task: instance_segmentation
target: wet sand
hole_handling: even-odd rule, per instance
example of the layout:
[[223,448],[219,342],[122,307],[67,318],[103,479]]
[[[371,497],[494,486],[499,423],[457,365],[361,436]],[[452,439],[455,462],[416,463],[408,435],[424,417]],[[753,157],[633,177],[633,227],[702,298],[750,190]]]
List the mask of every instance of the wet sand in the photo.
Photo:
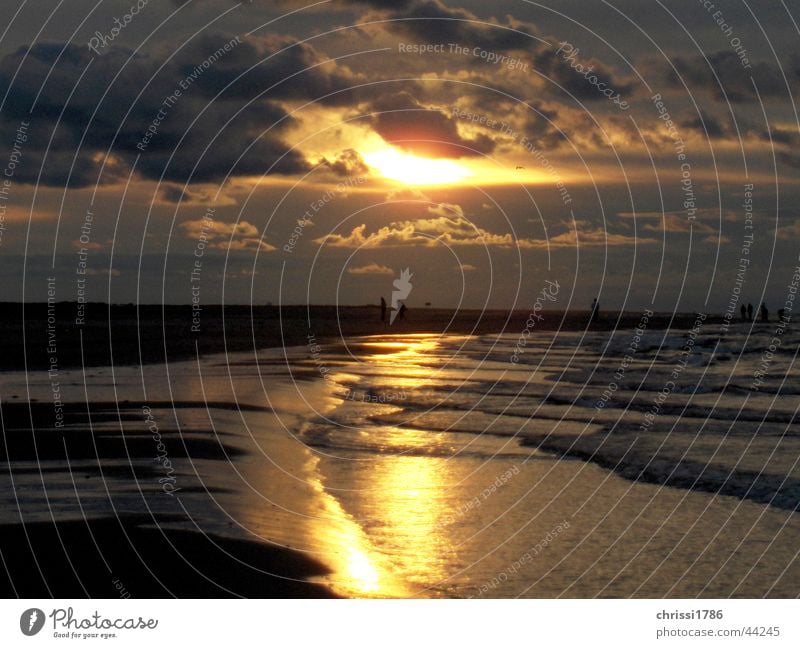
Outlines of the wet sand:
[[329,570],[320,563],[289,549],[169,527],[170,519],[128,515],[112,518],[0,525],[0,549],[6,574],[0,576],[0,596],[30,598],[69,598],[80,597],[103,598],[151,598],[174,597],[184,598],[273,597],[287,598],[304,597],[327,598],[333,595],[327,588],[307,581],[309,577],[325,575]]
[[[158,437],[169,450],[169,470],[153,459],[159,452],[151,430],[142,424],[141,406],[126,402],[64,403],[63,427],[53,426],[53,403],[4,401],[1,408],[4,443],[0,447],[0,479],[10,486],[6,502],[0,522],[0,596],[30,598],[53,597],[179,597],[184,598],[257,597],[332,597],[331,589],[308,580],[323,577],[331,571],[319,561],[303,553],[255,539],[234,538],[203,528],[202,517],[187,512],[177,497],[196,494],[204,498],[224,491],[207,483],[186,484],[185,463],[225,464],[243,455],[242,450],[224,440],[225,434],[202,428],[159,429]],[[263,411],[268,409],[225,402],[177,401],[171,403],[149,402],[151,410],[174,408],[178,411],[210,407],[221,410]],[[184,465],[175,495],[163,489],[175,463]]]

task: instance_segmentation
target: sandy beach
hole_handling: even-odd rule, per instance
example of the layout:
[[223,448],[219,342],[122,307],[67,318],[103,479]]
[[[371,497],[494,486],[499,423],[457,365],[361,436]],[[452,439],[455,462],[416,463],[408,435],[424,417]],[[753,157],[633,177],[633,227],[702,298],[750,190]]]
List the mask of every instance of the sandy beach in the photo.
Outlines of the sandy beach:
[[[126,402],[66,403],[64,427],[53,428],[53,405],[36,402],[2,403],[4,444],[0,451],[5,494],[0,523],[0,551],[5,569],[0,588],[3,597],[43,598],[141,596],[149,597],[214,598],[233,596],[332,597],[329,589],[308,582],[308,577],[325,575],[329,568],[307,555],[254,539],[235,539],[200,527],[170,491],[171,462],[190,463],[200,460],[207,464],[234,460],[242,453],[206,430],[159,430],[157,441],[146,427],[141,433],[123,428],[123,422],[143,422],[142,410]],[[220,402],[150,403],[153,408],[195,409],[226,406]],[[182,485],[176,487],[182,495],[220,492],[209,484]],[[169,466],[154,460],[161,442],[169,447]],[[153,491],[162,495],[157,505],[146,501]]]
[[[638,428],[674,357],[655,358],[657,348],[679,350],[686,332],[652,328],[643,354],[628,368],[626,378],[640,390],[620,389],[601,411],[595,407],[632,331],[541,331],[513,364],[508,356],[519,351],[516,335],[442,335],[404,332],[248,352],[207,355],[169,363],[0,374],[5,445],[1,449],[0,551],[10,574],[2,591],[17,596],[119,596],[390,597],[795,596],[798,571],[794,542],[799,526],[792,399],[760,416],[761,397],[731,390],[720,403],[715,384],[730,384],[726,366],[700,350],[684,375],[688,385],[703,376],[706,393],[675,392],[646,436]],[[726,341],[746,354],[746,339],[738,331]],[[716,337],[710,330],[697,347],[713,350]],[[53,402],[53,382],[58,381],[60,404]],[[725,432],[736,419],[737,433]]]

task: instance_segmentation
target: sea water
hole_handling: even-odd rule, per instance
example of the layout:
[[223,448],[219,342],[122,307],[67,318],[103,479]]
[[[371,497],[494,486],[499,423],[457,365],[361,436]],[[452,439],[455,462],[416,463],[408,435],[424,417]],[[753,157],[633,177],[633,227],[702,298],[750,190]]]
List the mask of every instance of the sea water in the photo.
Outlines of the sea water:
[[[693,331],[537,332],[519,352],[517,335],[384,335],[247,354],[219,355],[145,368],[103,368],[61,372],[63,401],[113,404],[121,416],[92,425],[93,435],[120,433],[153,442],[153,454],[137,479],[118,471],[122,466],[147,462],[120,457],[92,462],[18,462],[5,474],[0,509],[2,520],[75,519],[80,515],[170,514],[173,526],[285,545],[319,559],[332,570],[323,582],[346,596],[527,597],[797,596],[798,592],[798,487],[800,447],[795,420],[798,405],[797,334],[787,329],[779,347],[767,357],[774,331],[767,325],[741,324],[721,335],[702,325]],[[46,375],[16,373],[0,376],[3,398],[47,400],[50,388]],[[199,439],[219,444],[224,456],[181,456],[180,444]],[[173,493],[163,487],[169,473]]]

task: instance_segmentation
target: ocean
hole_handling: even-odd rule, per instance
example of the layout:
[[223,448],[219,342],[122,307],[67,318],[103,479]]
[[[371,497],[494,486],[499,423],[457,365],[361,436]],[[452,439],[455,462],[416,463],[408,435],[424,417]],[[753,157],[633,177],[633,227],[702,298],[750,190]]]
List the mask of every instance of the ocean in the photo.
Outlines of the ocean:
[[[58,429],[66,449],[73,439],[90,433],[95,450],[67,456],[18,456],[2,475],[1,522],[150,514],[174,528],[270,543],[304,553],[328,566],[330,573],[313,578],[340,595],[364,597],[795,597],[800,594],[799,471],[797,332],[770,324],[737,323],[724,332],[698,318],[692,331],[649,330],[646,314],[638,328],[612,331],[536,331],[528,335],[471,335],[385,334],[322,344],[311,334],[305,346],[209,356],[163,365],[60,371],[57,377],[60,402],[86,406],[86,422]],[[48,404],[53,400],[53,375],[10,373],[0,376],[3,399]],[[121,437],[125,451],[97,453],[98,441]]]

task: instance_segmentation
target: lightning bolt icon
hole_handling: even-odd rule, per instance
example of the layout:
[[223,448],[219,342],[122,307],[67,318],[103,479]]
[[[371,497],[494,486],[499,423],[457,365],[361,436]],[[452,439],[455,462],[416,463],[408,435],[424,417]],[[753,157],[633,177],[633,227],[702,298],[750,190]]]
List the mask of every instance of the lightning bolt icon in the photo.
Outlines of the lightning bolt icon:
[[33,628],[35,623],[36,623],[38,616],[37,612],[33,611],[30,616],[29,623],[29,632]]

